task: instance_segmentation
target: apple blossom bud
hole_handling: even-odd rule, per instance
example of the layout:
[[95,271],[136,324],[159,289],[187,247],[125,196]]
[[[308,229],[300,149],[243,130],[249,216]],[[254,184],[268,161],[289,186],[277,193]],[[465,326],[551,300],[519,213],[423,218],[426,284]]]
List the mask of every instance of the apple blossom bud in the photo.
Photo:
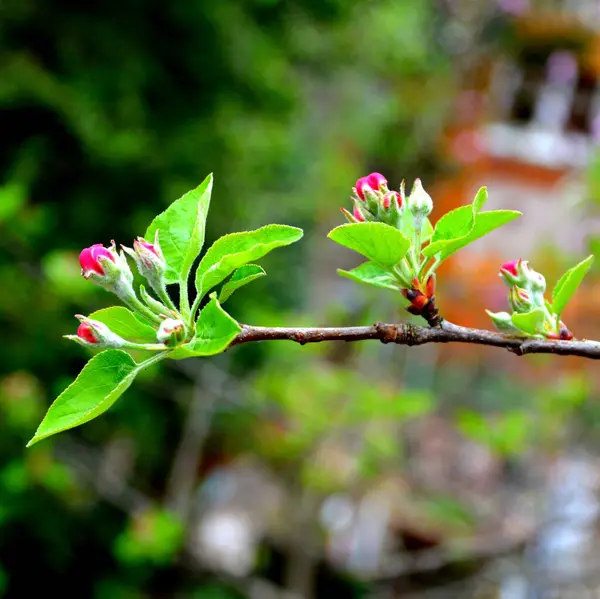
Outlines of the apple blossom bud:
[[94,274],[103,277],[105,274],[104,261],[109,260],[114,263],[116,261],[115,257],[109,248],[105,248],[102,244],[95,244],[82,250],[80,254],[79,259],[83,277],[87,279]]
[[530,312],[534,307],[532,297],[530,293],[524,289],[516,286],[513,286],[509,292],[509,301],[514,311],[521,313]]
[[101,348],[120,348],[126,346],[128,342],[111,331],[107,325],[99,321],[88,318],[82,315],[75,315],[80,321],[76,335],[66,335],[65,337],[77,342],[83,346]]
[[157,334],[157,338],[159,342],[164,344],[169,347],[174,347],[181,344],[186,339],[186,332],[185,325],[181,320],[168,318],[161,323]]
[[97,339],[91,326],[87,323],[81,322],[77,330],[77,336],[81,339],[89,343],[94,344],[98,343],[98,339]]
[[100,244],[96,244],[81,251],[79,259],[83,277],[118,295],[126,304],[136,297],[132,286],[133,276],[123,252],[118,253],[113,240],[111,246],[107,249]]
[[529,277],[530,287],[533,292],[543,293],[546,289],[546,282],[545,278],[542,274],[532,270],[528,273]]
[[365,201],[365,192],[372,191],[387,190],[387,180],[381,173],[371,173],[370,175],[358,179],[355,187],[356,193],[361,200]]
[[359,222],[365,222],[365,217],[364,217],[360,208],[358,205],[355,205],[352,213],[354,218]]
[[382,203],[383,208],[388,209],[394,204],[401,209],[403,205],[403,201],[400,194],[395,191],[389,191],[383,196]]
[[148,242],[143,237],[138,237],[133,243],[133,249],[123,246],[122,249],[134,259],[138,270],[143,277],[147,280],[152,288],[158,293],[164,288],[164,275],[167,266],[159,242],[159,231],[157,230],[155,234],[155,238],[153,243]]
[[416,228],[420,229],[423,221],[431,212],[433,208],[433,202],[431,197],[424,189],[420,179],[416,179],[407,202],[408,208],[413,213]]
[[528,263],[520,259],[504,263],[500,269],[500,275],[504,280],[508,286],[517,285],[525,285],[527,280],[526,270]]

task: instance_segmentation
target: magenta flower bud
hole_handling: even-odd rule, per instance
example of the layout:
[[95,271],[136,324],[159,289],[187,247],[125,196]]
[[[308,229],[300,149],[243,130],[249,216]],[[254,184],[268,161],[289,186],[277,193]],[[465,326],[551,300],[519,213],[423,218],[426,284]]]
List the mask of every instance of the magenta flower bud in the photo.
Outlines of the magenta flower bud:
[[520,258],[520,259],[507,262],[502,265],[500,269],[500,275],[508,286],[517,285],[527,286],[526,284],[528,278],[525,271],[526,271],[528,263]]
[[388,191],[383,197],[382,204],[384,209],[388,209],[395,203],[397,207],[401,209],[403,205],[402,197],[398,192],[394,191]]
[[98,339],[95,337],[94,332],[91,326],[87,323],[81,322],[77,330],[77,336],[84,341],[88,343],[94,344],[98,343]]
[[502,265],[501,270],[501,271],[505,271],[514,277],[518,277],[518,265],[521,259],[518,260],[510,261]]
[[364,201],[366,188],[374,192],[387,187],[387,180],[381,173],[371,173],[370,175],[358,179],[355,186],[356,192],[359,198]]
[[83,249],[80,254],[79,260],[84,278],[89,278],[92,273],[96,273],[98,275],[104,276],[105,272],[102,263],[105,260],[109,260],[114,263],[115,259],[110,249],[106,248],[101,244],[95,244],[90,247]]
[[81,315],[75,315],[80,321],[76,335],[66,335],[65,337],[75,341],[84,346],[93,346],[97,348],[120,348],[126,346],[127,342],[119,336],[113,333],[107,325],[99,321],[93,320]]
[[133,276],[123,252],[118,253],[113,240],[111,246],[107,249],[100,244],[96,244],[82,251],[79,258],[84,278],[89,279],[109,291],[114,293],[129,305],[136,300],[135,293],[132,285],[133,281]]
[[168,318],[161,323],[157,334],[158,341],[169,347],[174,347],[181,344],[186,338],[186,332],[185,325],[181,320]]

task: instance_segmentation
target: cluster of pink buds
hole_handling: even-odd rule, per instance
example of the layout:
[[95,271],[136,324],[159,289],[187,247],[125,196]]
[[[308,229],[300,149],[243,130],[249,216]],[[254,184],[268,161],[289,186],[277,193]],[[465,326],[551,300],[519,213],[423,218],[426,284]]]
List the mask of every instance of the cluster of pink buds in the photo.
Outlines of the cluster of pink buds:
[[399,191],[389,190],[387,180],[381,173],[371,173],[370,175],[360,178],[353,189],[352,201],[354,206],[352,214],[342,207],[342,211],[351,223],[379,221],[402,230],[402,215],[406,209],[413,215],[414,229],[420,230],[424,220],[431,212],[433,208],[433,203],[431,198],[424,189],[420,180],[416,178],[409,197],[405,193],[405,186],[403,180]]
[[[157,339],[162,347],[172,347],[184,341],[187,331],[166,291],[165,277],[166,263],[160,247],[157,230],[153,244],[140,237],[133,242],[133,248],[122,246],[122,250],[118,253],[114,240],[109,248],[97,243],[81,251],[79,258],[83,277],[116,294],[124,304],[143,316],[146,320],[157,328]],[[101,348],[133,347],[137,346],[115,335],[105,324],[77,315],[81,322],[76,335],[66,336],[86,346]],[[129,266],[125,253],[133,258],[138,270],[158,296],[166,305],[149,295],[143,286],[140,287],[141,302],[133,287],[133,274]]]
[[370,175],[360,178],[353,189],[352,199],[354,206],[352,214],[342,208],[344,214],[350,222],[367,222],[380,221],[395,226],[399,226],[401,214],[405,203],[403,192],[389,191],[387,179],[381,173],[371,173]]
[[[545,300],[544,293],[546,289],[546,282],[544,276],[532,269],[527,261],[520,259],[504,263],[500,269],[500,275],[509,288],[508,300],[514,314],[526,314],[535,310],[542,311],[544,318],[535,334],[551,339],[558,339],[569,340],[573,338],[572,334],[562,321],[553,312],[549,303]],[[514,326],[512,315],[506,312],[492,313],[488,312],[498,329],[512,333],[519,330]]]

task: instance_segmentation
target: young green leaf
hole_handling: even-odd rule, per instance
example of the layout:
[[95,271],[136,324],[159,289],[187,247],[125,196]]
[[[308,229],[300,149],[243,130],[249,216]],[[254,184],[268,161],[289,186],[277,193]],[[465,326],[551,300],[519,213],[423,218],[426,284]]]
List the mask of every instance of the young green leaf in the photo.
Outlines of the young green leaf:
[[389,225],[379,222],[369,222],[367,223],[354,223],[338,226],[329,233],[328,237],[338,243],[361,254],[370,260],[382,266],[392,266],[398,263],[406,254],[410,247],[410,241],[397,229]]
[[343,277],[362,283],[389,290],[397,291],[401,288],[390,271],[374,262],[366,262],[349,271],[338,269],[338,274]]
[[146,232],[145,237],[150,242],[154,240],[155,232],[159,230],[159,240],[167,265],[165,279],[168,284],[186,281],[194,261],[199,254],[204,243],[205,231],[205,224],[210,203],[213,182],[212,173],[195,189],[187,193],[173,203],[153,220]]
[[475,220],[474,214],[471,206],[462,206],[443,215],[436,224],[431,240],[431,244],[428,248],[428,252],[426,257],[438,252],[432,252],[430,248],[439,246],[443,248],[443,242],[460,238],[465,236],[470,232],[473,227]]
[[139,367],[130,355],[121,350],[113,349],[108,349],[96,355],[88,362],[74,382],[62,392],[50,407],[47,413],[27,447],[45,438],[89,421],[106,411],[132,383],[138,371]]
[[516,328],[530,335],[535,335],[543,333],[543,328],[545,317],[545,312],[541,307],[526,313],[513,313],[511,316],[511,321]]
[[129,341],[137,343],[157,343],[156,330],[143,322],[132,312],[124,307],[118,306],[114,306],[96,311],[89,316],[90,319],[97,320],[105,324],[110,328],[112,332]]
[[209,248],[199,264],[196,274],[196,287],[199,299],[203,297],[209,290],[220,283],[235,270],[241,266],[262,257],[274,249],[294,243],[302,237],[303,231],[297,228],[285,225],[268,225],[253,231],[228,234],[220,238]]
[[459,250],[499,227],[519,217],[521,213],[517,211],[505,210],[500,210],[496,211],[490,211],[477,214],[473,226],[467,234],[461,237],[453,239],[435,241],[435,231],[431,244],[423,250],[423,255],[430,257],[437,254],[440,262],[446,259]]
[[563,312],[566,306],[582,282],[593,262],[594,256],[590,255],[584,260],[566,272],[559,280],[556,284],[552,293],[552,308],[555,313],[559,315]]
[[485,310],[488,315],[492,320],[497,329],[501,331],[511,333],[520,332],[512,323],[511,315],[507,312],[502,312],[494,313],[488,310]]
[[228,314],[222,308],[216,298],[216,294],[212,294],[210,302],[201,310],[196,326],[195,335],[190,342],[180,346],[170,353],[169,357],[173,359],[182,359],[193,357],[214,355],[222,352],[226,349],[241,330],[240,325]]
[[266,275],[266,273],[262,267],[252,264],[246,264],[235,271],[230,279],[223,286],[219,295],[219,302],[224,303],[235,291],[253,281]]

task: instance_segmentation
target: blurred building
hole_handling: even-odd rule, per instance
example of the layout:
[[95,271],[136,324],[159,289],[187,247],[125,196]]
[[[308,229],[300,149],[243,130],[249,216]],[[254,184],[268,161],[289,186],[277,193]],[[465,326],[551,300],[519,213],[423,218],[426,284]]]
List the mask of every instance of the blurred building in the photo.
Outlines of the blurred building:
[[461,91],[454,107],[454,117],[441,143],[452,167],[434,191],[438,216],[451,209],[471,202],[478,188],[485,185],[489,193],[488,209],[519,209],[525,215],[506,226],[500,233],[489,235],[461,253],[460,263],[455,259],[446,268],[453,272],[457,292],[468,283],[460,273],[470,272],[489,273],[478,276],[479,292],[480,306],[470,306],[473,313],[483,307],[505,310],[504,292],[495,279],[499,263],[520,257],[529,259],[538,270],[560,268],[565,265],[553,263],[551,247],[568,256],[585,256],[591,234],[600,229],[600,216],[587,199],[587,170],[600,140],[600,3],[595,0],[566,0],[539,2],[523,0],[498,0],[501,18],[500,30],[494,45],[478,53],[461,74]]

